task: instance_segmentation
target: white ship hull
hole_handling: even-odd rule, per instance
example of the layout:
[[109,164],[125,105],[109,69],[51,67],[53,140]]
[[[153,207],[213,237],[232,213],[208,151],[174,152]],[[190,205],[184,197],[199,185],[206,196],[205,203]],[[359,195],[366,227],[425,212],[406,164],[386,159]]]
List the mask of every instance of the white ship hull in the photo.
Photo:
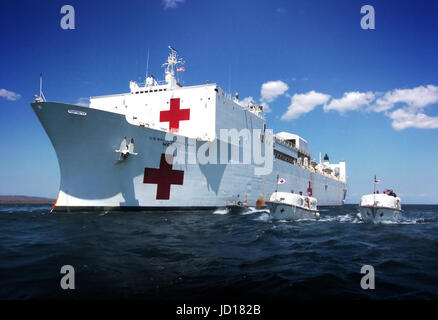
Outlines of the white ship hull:
[[304,219],[317,219],[319,216],[318,212],[315,210],[306,209],[298,206],[293,205],[289,205],[279,202],[275,202],[268,201],[266,204],[270,211],[271,215],[273,219],[282,220],[290,220],[292,221]]
[[[95,209],[138,210],[197,208],[207,209],[226,206],[230,201],[248,201],[249,206],[260,205],[260,199],[269,199],[269,195],[277,188],[277,176],[281,175],[287,182],[278,188],[289,193],[291,189],[305,193],[310,182],[312,182],[313,196],[317,198],[319,205],[342,205],[345,198],[346,186],[344,182],[310,171],[302,167],[274,159],[273,172],[267,175],[255,175],[253,164],[188,164],[184,165],[176,164],[166,168],[165,177],[158,182],[149,174],[153,169],[158,170],[169,143],[165,138],[166,132],[132,124],[126,121],[126,115],[61,103],[43,102],[34,102],[32,107],[48,135],[55,149],[59,164],[61,181],[59,194],[55,206],[55,211],[85,210]],[[124,161],[119,161],[119,154],[113,151],[119,147],[122,136],[134,137],[137,156],[130,156]],[[188,139],[198,147],[202,142]],[[73,110],[77,113],[68,112]]]
[[359,209],[362,220],[366,223],[372,223],[376,224],[380,223],[384,221],[391,221],[395,222],[399,220],[401,215],[402,211],[397,209],[372,206],[360,206]]

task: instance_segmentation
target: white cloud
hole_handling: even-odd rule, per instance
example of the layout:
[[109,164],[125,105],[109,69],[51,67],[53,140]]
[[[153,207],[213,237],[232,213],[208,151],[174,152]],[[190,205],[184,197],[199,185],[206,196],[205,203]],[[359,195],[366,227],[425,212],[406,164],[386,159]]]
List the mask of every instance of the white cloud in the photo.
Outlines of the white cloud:
[[392,125],[395,130],[403,130],[412,127],[412,128],[429,129],[438,129],[438,117],[430,117],[420,112],[416,112],[412,110],[404,109],[398,109],[394,111],[387,114],[393,120]]
[[331,110],[335,110],[341,113],[346,112],[350,110],[356,110],[363,106],[367,106],[374,100],[375,96],[372,92],[360,93],[362,92],[345,92],[342,98],[338,99],[332,99],[329,104],[324,105],[324,110],[327,112]]
[[179,5],[184,3],[186,1],[184,0],[164,0],[162,1],[165,9],[171,8],[175,8],[179,6]]
[[[438,129],[438,117],[433,117],[429,116],[424,113],[424,108],[438,102],[438,87],[433,85],[421,86],[411,89],[397,89],[389,91],[385,93],[379,92],[361,92],[355,91],[349,92],[345,92],[341,98],[332,100],[330,95],[311,91],[304,94],[294,94],[291,98],[291,102],[286,112],[281,117],[282,120],[291,120],[299,118],[303,114],[310,112],[320,105],[323,105],[324,111],[334,110],[343,113],[350,111],[360,110],[364,108],[378,112],[385,111],[385,115],[392,119],[392,127],[396,130],[403,130],[407,128],[434,129]],[[290,97],[287,93],[289,86],[284,82],[279,80],[277,81],[268,81],[261,86],[261,97],[260,101],[267,113],[272,111],[268,103],[272,102],[280,96],[284,95]],[[246,107],[253,98],[247,97],[238,103]],[[399,106],[399,108],[390,112],[395,106]]]
[[388,92],[381,98],[377,99],[375,106],[372,107],[372,110],[379,112],[389,110],[393,108],[395,104],[400,103],[412,109],[421,109],[431,104],[438,102],[438,87],[433,85],[427,85],[426,87],[422,86],[417,87],[412,89],[396,89]]
[[[392,127],[396,130],[403,130],[408,128],[431,129],[438,129],[438,117],[432,117],[425,114],[424,110],[427,106],[438,103],[438,87],[433,85],[420,86],[410,89],[397,89],[389,91],[385,93],[377,92],[345,92],[341,98],[332,100],[330,95],[320,93],[313,91],[303,94],[296,94],[292,96],[290,104],[286,113],[282,115],[281,120],[290,120],[299,118],[303,114],[310,112],[321,104],[326,112],[333,110],[343,113],[349,111],[360,110],[365,107],[369,110],[380,112],[385,111],[384,114],[392,120]],[[280,95],[285,94],[284,86],[280,91],[281,86],[273,84],[282,81],[272,82],[265,83],[265,95],[262,94],[262,101],[266,101],[273,100]]]
[[21,98],[21,95],[11,91],[9,91],[5,89],[0,89],[0,97],[4,98],[11,101],[15,101]]
[[83,97],[79,98],[76,102],[75,105],[86,107],[88,107],[90,103],[90,99],[88,98]]
[[290,120],[295,119],[299,117],[303,114],[312,111],[316,106],[324,104],[330,99],[330,95],[320,93],[313,91],[303,94],[297,94],[293,95],[291,99],[291,103],[287,111],[281,118],[283,120]]
[[[396,130],[403,130],[408,128],[431,129],[438,129],[438,117],[430,117],[424,113],[424,108],[433,104],[438,103],[438,87],[433,85],[428,85],[426,86],[420,86],[410,89],[396,89],[388,92],[381,98],[377,99],[375,105],[370,109],[377,112],[388,111],[384,113],[392,120],[392,127]],[[389,110],[394,108],[398,103],[401,107],[393,111],[389,112]]]
[[268,102],[271,102],[281,95],[283,95],[289,88],[287,84],[280,80],[276,81],[270,81],[262,84],[261,91],[261,100]]

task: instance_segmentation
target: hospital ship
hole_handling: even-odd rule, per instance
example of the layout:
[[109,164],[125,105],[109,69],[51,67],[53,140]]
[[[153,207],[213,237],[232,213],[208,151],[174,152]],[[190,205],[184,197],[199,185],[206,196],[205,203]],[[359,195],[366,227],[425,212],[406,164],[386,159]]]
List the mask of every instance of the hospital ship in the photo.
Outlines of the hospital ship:
[[[318,199],[318,205],[343,205],[347,191],[346,162],[331,163],[327,154],[317,162],[310,154],[307,141],[296,133],[288,132],[273,133],[267,127],[262,106],[252,102],[245,105],[236,95],[232,96],[216,84],[208,82],[200,85],[184,86],[177,82],[176,73],[184,67],[174,48],[170,47],[170,53],[165,64],[165,81],[157,81],[153,76],[147,76],[144,83],[130,82],[128,93],[91,97],[89,106],[46,101],[41,91],[31,106],[51,141],[57,156],[60,172],[60,184],[59,193],[52,211],[127,210],[158,210],[211,209],[226,206],[231,203],[243,203],[249,206],[263,207],[274,191],[301,193]],[[249,160],[244,161],[248,152],[252,154]],[[240,135],[233,141],[232,132]],[[230,133],[229,139],[225,139],[223,133]],[[239,161],[233,159],[233,151]],[[260,154],[257,158],[255,148]]]

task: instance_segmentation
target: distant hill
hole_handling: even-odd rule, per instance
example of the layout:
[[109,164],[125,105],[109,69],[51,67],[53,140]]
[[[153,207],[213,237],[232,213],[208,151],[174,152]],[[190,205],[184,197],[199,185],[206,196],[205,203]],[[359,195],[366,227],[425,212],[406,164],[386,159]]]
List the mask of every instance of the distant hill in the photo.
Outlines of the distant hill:
[[46,198],[40,197],[36,197],[17,195],[0,195],[0,204],[54,204],[55,200],[53,199]]

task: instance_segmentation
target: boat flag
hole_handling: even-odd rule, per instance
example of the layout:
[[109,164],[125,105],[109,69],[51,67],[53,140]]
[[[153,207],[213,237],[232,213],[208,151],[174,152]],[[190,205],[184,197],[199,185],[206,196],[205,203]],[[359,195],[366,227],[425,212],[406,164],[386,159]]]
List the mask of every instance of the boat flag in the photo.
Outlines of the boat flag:
[[278,184],[283,184],[287,181],[286,180],[282,178],[278,180]]
[[378,184],[381,180],[380,179],[376,179],[376,177],[375,175],[374,182],[376,184]]
[[185,67],[183,66],[178,68],[177,67],[177,72],[181,72],[180,71],[184,72],[185,71]]

